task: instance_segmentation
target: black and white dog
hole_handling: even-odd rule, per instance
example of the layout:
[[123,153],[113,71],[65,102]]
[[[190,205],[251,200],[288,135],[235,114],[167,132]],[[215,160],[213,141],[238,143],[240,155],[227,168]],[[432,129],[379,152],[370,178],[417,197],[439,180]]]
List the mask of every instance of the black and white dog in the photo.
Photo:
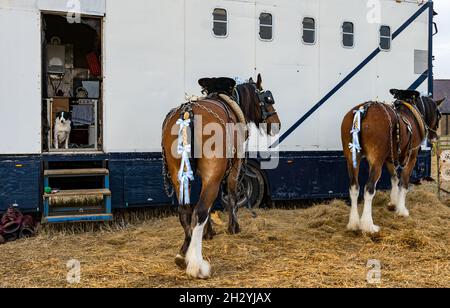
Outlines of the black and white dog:
[[69,139],[71,131],[71,122],[69,113],[65,112],[59,112],[61,113],[57,113],[57,114],[54,127],[54,145],[55,149],[59,149],[60,145],[64,144],[65,148],[65,149],[69,149]]

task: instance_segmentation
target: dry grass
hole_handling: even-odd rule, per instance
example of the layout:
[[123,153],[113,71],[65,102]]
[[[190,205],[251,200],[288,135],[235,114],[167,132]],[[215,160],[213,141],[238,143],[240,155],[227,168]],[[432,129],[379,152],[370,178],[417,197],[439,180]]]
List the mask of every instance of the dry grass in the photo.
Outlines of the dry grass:
[[176,217],[164,214],[159,218],[154,218],[128,225],[124,222],[137,217],[125,217],[123,223],[88,229],[81,233],[76,228],[59,230],[54,228],[43,230],[38,237],[0,246],[0,287],[70,287],[66,281],[66,262],[74,258],[82,263],[82,281],[77,287],[366,287],[367,263],[370,259],[380,260],[382,265],[382,280],[381,287],[450,287],[450,209],[438,201],[429,186],[418,187],[407,197],[412,217],[408,219],[399,218],[386,209],[387,193],[378,194],[374,207],[374,220],[382,226],[382,232],[374,237],[345,231],[349,209],[343,201],[336,201],[306,209],[282,210],[259,210],[257,218],[253,219],[247,210],[241,212],[242,233],[236,236],[226,235],[224,226],[215,226],[218,234],[214,240],[205,242],[205,256],[213,265],[213,277],[208,280],[194,280],[187,278],[184,272],[175,267],[174,258],[181,244],[183,232]]

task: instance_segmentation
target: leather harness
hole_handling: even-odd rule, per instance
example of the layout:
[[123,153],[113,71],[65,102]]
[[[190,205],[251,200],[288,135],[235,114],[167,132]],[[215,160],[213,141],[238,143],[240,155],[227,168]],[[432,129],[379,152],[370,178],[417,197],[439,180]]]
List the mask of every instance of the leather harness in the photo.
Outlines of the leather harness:
[[[414,105],[402,100],[397,100],[392,106],[379,102],[372,102],[366,103],[363,107],[364,110],[363,117],[366,115],[368,110],[372,105],[377,104],[381,105],[384,109],[386,113],[392,126],[391,129],[391,135],[395,135],[397,146],[397,157],[394,157],[393,150],[391,159],[397,170],[398,169],[404,169],[409,161],[413,151],[412,139],[413,133],[412,125],[408,119],[400,113],[399,108],[400,106],[404,106],[411,112],[419,127],[421,140],[425,138],[427,134],[427,126],[423,117],[419,111]],[[402,155],[401,125],[401,124],[406,125],[408,136],[407,154],[404,161],[400,163],[400,158]],[[391,114],[394,114],[394,121],[392,121]],[[392,112],[388,112],[389,108]]]

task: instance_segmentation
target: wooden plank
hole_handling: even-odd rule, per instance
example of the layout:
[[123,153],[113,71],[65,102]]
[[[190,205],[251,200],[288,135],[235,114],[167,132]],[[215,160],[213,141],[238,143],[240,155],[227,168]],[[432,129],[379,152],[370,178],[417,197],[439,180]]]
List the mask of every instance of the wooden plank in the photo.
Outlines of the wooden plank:
[[56,223],[77,222],[88,222],[105,221],[109,221],[113,220],[113,215],[111,214],[92,214],[90,215],[81,215],[59,216],[53,216],[45,217],[42,219],[42,223]]
[[45,170],[44,172],[44,176],[53,177],[60,177],[79,176],[86,176],[103,175],[107,175],[109,174],[109,170],[100,168],[96,169],[92,169],[71,169],[49,170]]
[[50,194],[44,194],[44,199],[46,198],[59,197],[75,197],[96,196],[101,196],[99,195],[106,196],[111,196],[111,191],[108,189],[88,189],[86,190],[70,190],[60,191],[56,193]]

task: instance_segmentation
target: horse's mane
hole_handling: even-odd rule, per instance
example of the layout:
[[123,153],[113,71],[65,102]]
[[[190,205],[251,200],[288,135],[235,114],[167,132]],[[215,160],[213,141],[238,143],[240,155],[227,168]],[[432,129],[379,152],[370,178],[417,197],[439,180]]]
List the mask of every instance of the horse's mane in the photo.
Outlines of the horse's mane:
[[[436,103],[430,98],[425,96],[420,98],[417,98],[416,105],[421,113],[422,113],[424,119],[428,126],[434,120],[429,117],[433,117],[433,107]],[[422,102],[420,102],[420,99],[422,99]],[[425,109],[425,110],[422,109],[426,108]]]
[[250,83],[246,83],[237,86],[236,88],[239,96],[239,102],[245,117],[246,117],[247,122],[252,122],[259,126],[261,119],[260,110],[258,107],[258,100],[256,96],[255,89],[254,85]]

